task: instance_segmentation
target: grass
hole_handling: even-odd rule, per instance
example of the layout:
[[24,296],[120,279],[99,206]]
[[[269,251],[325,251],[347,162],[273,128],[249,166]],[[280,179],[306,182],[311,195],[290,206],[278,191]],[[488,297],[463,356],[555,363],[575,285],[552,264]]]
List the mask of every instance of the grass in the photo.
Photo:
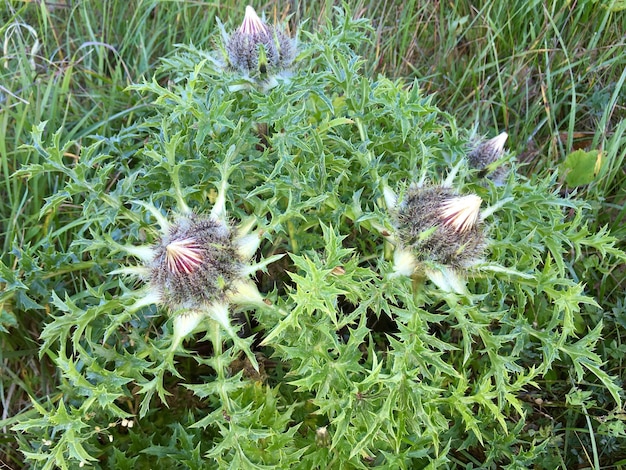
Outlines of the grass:
[[[624,164],[626,155],[625,84],[626,78],[626,17],[618,1],[551,2],[514,0],[509,2],[355,1],[348,2],[356,16],[372,19],[375,33],[371,41],[360,46],[368,74],[415,79],[440,108],[455,116],[460,127],[475,135],[494,135],[504,130],[511,136],[508,144],[528,173],[548,173],[578,148],[602,152],[602,165],[593,183],[576,188],[562,187],[562,192],[573,192],[590,204],[586,214],[591,232],[604,228],[619,239],[626,239],[626,190]],[[23,165],[41,163],[42,155],[21,146],[30,142],[33,127],[47,120],[47,133],[61,128],[62,139],[88,142],[90,134],[112,137],[142,118],[145,108],[143,98],[125,88],[157,73],[160,59],[172,54],[175,44],[194,44],[197,48],[212,49],[216,15],[234,25],[242,18],[238,2],[142,1],[129,8],[122,2],[5,2],[0,8],[0,42],[3,48],[0,70],[0,233],[4,285],[23,283],[23,296],[56,291],[54,272],[36,282],[15,272],[17,247],[32,246],[46,256],[41,234],[56,226],[55,243],[67,249],[72,239],[71,208],[42,213],[46,199],[62,184],[56,176],[39,176],[29,182],[10,176]],[[15,298],[1,293],[0,327],[19,334],[2,333],[1,357],[4,372],[0,384],[3,421],[29,405],[28,397],[54,394],[55,369],[44,359],[38,359],[38,338],[51,306],[33,304],[27,315],[14,311]],[[624,297],[626,268],[619,265],[600,273],[592,257],[569,267],[601,304],[604,318],[603,344],[601,351],[608,372],[623,379],[626,373],[623,362],[626,307]],[[585,458],[590,469],[610,465],[626,455],[625,449],[604,436],[616,448],[607,454],[597,442],[603,437],[589,417],[592,412],[572,413],[563,401],[569,383],[541,383],[565,415],[557,418],[563,427],[563,463],[572,449],[592,449]],[[288,19],[293,30],[306,19],[306,29],[314,29],[334,12],[335,2],[269,2],[254,6],[271,18]],[[21,461],[5,425],[0,436],[0,448],[6,449],[5,463],[14,467]],[[543,423],[545,412],[537,408],[537,423]],[[597,321],[601,314],[592,312],[585,321]],[[68,157],[79,155],[78,149],[67,149]],[[165,83],[169,77],[157,75],[157,80]]]

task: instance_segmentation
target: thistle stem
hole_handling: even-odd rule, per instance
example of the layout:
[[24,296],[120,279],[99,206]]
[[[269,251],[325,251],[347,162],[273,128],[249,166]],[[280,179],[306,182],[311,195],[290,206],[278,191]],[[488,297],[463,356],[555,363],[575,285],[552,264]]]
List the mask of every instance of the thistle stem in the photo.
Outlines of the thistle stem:
[[287,224],[291,247],[291,251],[294,255],[299,253],[299,248],[297,240],[296,232],[295,227],[292,221],[288,221]]
[[177,202],[179,209],[182,214],[187,214],[191,212],[190,208],[189,208],[184,199],[182,192],[179,175],[179,171],[180,167],[176,165],[172,170],[170,174]]
[[[223,349],[223,340],[220,322],[215,321],[211,321],[210,332],[211,341],[213,345],[214,359],[214,364],[216,375],[216,382],[224,385],[227,379],[226,374],[226,364],[224,364]],[[230,399],[223,386],[218,387],[221,402],[225,411],[230,414],[231,412]]]

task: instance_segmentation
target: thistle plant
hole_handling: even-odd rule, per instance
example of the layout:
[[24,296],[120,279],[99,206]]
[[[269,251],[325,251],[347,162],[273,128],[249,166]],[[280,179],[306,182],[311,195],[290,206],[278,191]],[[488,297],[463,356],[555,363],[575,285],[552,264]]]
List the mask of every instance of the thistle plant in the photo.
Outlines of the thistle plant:
[[[136,119],[109,136],[92,135],[73,142],[63,130],[51,134],[43,122],[34,129],[26,150],[41,157],[40,162],[22,167],[15,177],[34,180],[45,176],[56,183],[40,213],[53,215],[44,239],[36,246],[16,247],[15,270],[0,266],[15,312],[26,314],[45,305],[38,353],[54,373],[54,393],[32,394],[32,405],[8,424],[25,459],[34,467],[154,468],[183,466],[191,468],[505,468],[558,467],[563,429],[576,429],[593,414],[613,426],[611,438],[619,438],[622,388],[599,354],[605,314],[590,278],[611,279],[614,266],[626,259],[609,230],[592,231],[587,223],[590,204],[560,190],[558,173],[512,174],[499,185],[477,178],[466,153],[471,136],[415,84],[367,74],[366,61],[355,52],[374,34],[370,23],[340,8],[316,31],[302,31],[301,61],[289,84],[264,89],[261,73],[282,67],[279,35],[248,9],[242,28],[226,38],[225,58],[244,44],[249,56],[227,74],[209,50],[186,44],[164,59],[154,78],[128,88],[144,103]],[[399,200],[389,188],[404,188],[409,181],[438,182],[447,174],[443,184],[410,184]],[[248,93],[239,93],[237,74],[247,75]],[[269,123],[260,137],[257,122]]]

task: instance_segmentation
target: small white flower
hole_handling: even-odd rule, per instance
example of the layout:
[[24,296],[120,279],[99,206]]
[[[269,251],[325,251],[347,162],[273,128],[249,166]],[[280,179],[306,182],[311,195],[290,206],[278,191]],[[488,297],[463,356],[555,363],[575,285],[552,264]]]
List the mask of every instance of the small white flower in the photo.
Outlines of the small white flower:
[[328,431],[327,426],[321,426],[323,427],[318,427],[316,431],[315,440],[316,444],[320,447],[328,447],[330,443],[330,435]]

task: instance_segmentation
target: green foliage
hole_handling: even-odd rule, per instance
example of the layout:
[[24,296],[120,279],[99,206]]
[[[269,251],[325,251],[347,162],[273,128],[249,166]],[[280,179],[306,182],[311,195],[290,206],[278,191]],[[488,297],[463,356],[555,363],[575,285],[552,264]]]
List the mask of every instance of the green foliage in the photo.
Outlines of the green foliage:
[[[577,464],[570,430],[586,425],[596,467],[604,457],[595,442],[600,437],[612,442],[624,436],[620,371],[606,365],[605,352],[621,358],[619,337],[603,345],[604,325],[624,323],[624,305],[603,313],[604,299],[614,297],[626,257],[610,228],[598,226],[596,203],[562,191],[558,172],[544,171],[525,177],[516,165],[501,187],[483,178],[465,162],[470,136],[420,88],[421,81],[407,82],[368,73],[370,62],[357,53],[371,41],[372,25],[337,7],[316,33],[303,26],[294,76],[269,90],[259,90],[237,74],[221,69],[207,41],[187,41],[164,59],[152,78],[130,85],[123,94],[142,106],[142,116],[106,131],[95,123],[86,131],[66,132],[54,119],[34,126],[28,142],[17,150],[28,157],[19,168],[15,156],[5,190],[19,199],[32,190],[48,188],[30,217],[44,221],[44,231],[26,223],[21,241],[15,234],[0,267],[0,333],[4,338],[33,314],[45,319],[38,343],[32,345],[53,372],[47,389],[30,383],[31,408],[3,423],[10,424],[25,460],[35,468],[74,468],[82,464],[99,468],[453,468],[553,468]],[[155,243],[154,216],[144,203],[152,203],[165,215],[185,207],[208,214],[218,194],[225,196],[229,217],[236,222],[252,220],[263,234],[259,258],[273,261],[255,276],[267,304],[230,310],[237,336],[210,320],[178,350],[171,349],[174,322],[162,309],[147,304],[148,288],[113,271],[137,264],[124,247]],[[401,194],[414,181],[441,183],[454,171],[453,186],[462,193],[474,192],[483,199],[489,240],[485,260],[470,269],[467,294],[445,293],[429,282],[393,276],[393,247],[382,233],[393,230],[393,220],[385,204],[384,189],[389,186]],[[607,163],[587,190],[604,194],[618,179],[623,126],[606,148]]]
[[565,176],[565,180],[569,187],[575,187],[591,183],[595,178],[600,170],[603,158],[602,154],[595,151],[587,151],[578,150],[569,154],[561,165],[561,171]]

